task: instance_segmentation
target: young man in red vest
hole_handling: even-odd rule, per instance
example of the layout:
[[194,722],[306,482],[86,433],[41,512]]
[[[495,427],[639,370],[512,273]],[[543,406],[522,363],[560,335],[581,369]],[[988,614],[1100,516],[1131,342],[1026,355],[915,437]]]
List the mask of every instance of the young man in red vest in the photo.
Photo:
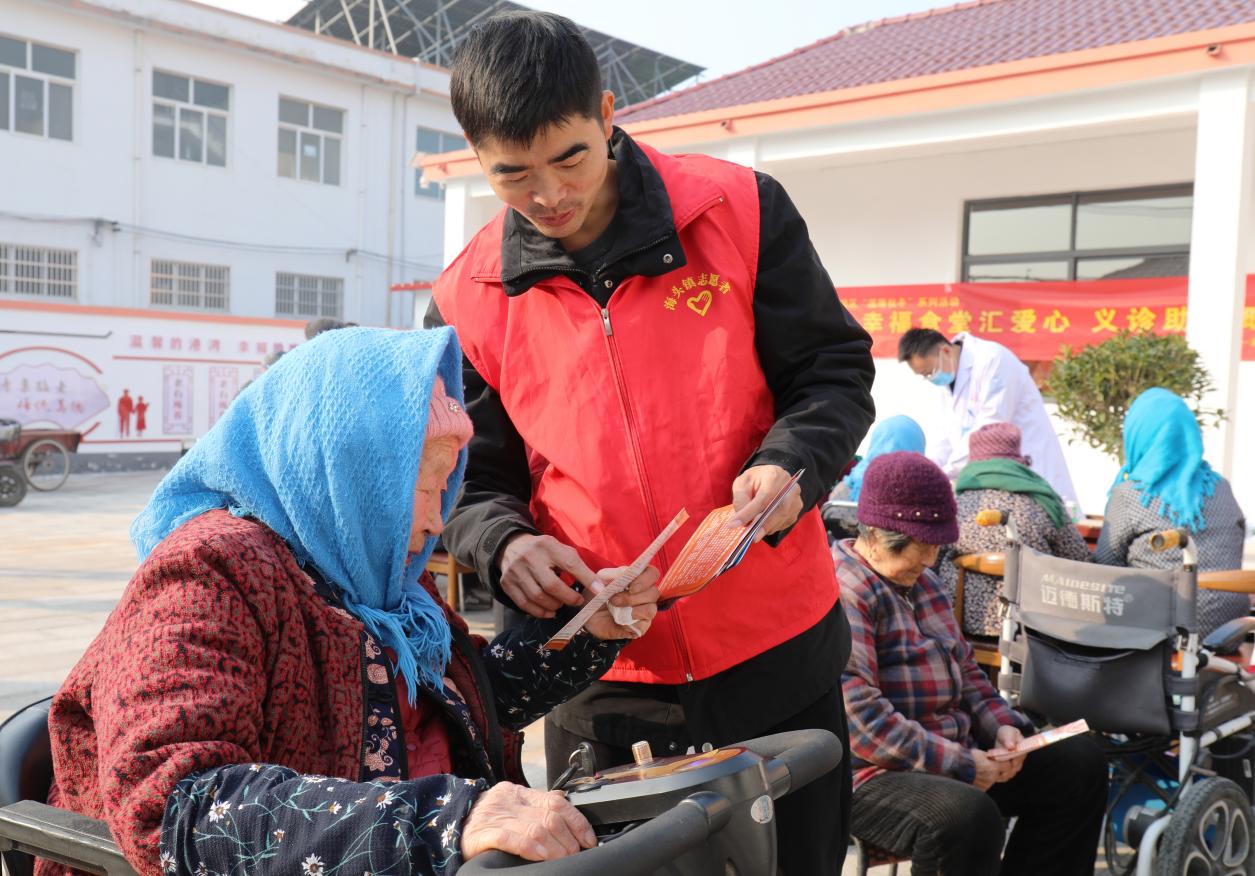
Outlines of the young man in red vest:
[[[508,601],[530,615],[547,616],[583,601],[559,575],[588,585],[595,569],[629,563],[682,507],[691,521],[657,558],[664,572],[697,523],[714,508],[733,503],[748,522],[800,468],[806,474],[740,566],[658,616],[648,634],[630,645],[602,680],[551,715],[544,730],[551,777],[580,740],[592,740],[602,767],[630,761],[630,743],[647,738],[658,756],[793,729],[823,727],[847,738],[840,679],[849,651],[849,635],[817,506],[873,422],[871,339],[840,304],[798,212],[776,180],[746,168],[699,155],[667,156],[639,143],[612,125],[614,97],[603,90],[595,56],[574,23],[553,14],[520,12],[494,16],[465,38],[451,72],[452,107],[504,209],[482,229],[436,283],[427,323],[454,325],[464,346],[467,407],[475,426],[463,495],[445,530],[445,544]],[[780,802],[780,862],[788,874],[838,873],[846,847],[849,765]]]

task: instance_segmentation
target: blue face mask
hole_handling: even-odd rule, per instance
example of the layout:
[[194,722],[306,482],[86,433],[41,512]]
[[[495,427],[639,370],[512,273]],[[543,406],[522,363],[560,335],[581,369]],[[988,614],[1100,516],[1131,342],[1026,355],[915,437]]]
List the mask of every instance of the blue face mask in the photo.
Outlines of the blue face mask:
[[945,387],[949,386],[954,382],[955,376],[953,372],[938,370],[932,374],[927,378],[930,383],[941,387]]

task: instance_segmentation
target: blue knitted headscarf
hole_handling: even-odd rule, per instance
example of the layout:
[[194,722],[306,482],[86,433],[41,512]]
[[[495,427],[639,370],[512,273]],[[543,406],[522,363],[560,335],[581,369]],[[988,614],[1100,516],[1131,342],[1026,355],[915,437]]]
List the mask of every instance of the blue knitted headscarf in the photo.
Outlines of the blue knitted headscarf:
[[1141,504],[1147,508],[1154,499],[1160,499],[1159,513],[1175,525],[1198,531],[1205,529],[1206,523],[1203,513],[1204,500],[1214,494],[1218,476],[1204,459],[1201,431],[1195,416],[1181,397],[1167,389],[1155,387],[1147,390],[1137,397],[1126,413],[1123,428],[1125,464],[1117,476],[1115,484],[1128,480],[1141,494]]
[[[218,422],[169,472],[131,527],[131,538],[142,561],[177,527],[210,509],[227,508],[234,516],[256,518],[284,539],[301,562],[312,562],[338,592],[346,607],[380,643],[393,649],[412,702],[420,679],[439,691],[450,656],[451,633],[442,609],[417,582],[436,543],[429,538],[421,554],[407,554],[414,495],[432,391],[438,375],[451,399],[462,399],[461,352],[452,328],[409,332],[364,328],[347,328],[324,333],[292,350],[241,393]],[[465,448],[442,498],[442,517],[449,515],[465,468]]]
[[857,501],[861,492],[863,478],[868,466],[876,457],[891,452],[906,451],[923,454],[926,442],[924,431],[910,416],[899,415],[887,419],[878,424],[873,431],[867,453],[842,481],[848,486],[850,501]]

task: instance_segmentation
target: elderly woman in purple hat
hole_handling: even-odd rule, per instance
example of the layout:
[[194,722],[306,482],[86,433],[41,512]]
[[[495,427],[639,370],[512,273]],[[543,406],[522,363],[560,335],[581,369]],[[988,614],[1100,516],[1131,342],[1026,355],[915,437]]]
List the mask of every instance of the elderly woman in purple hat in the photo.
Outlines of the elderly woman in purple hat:
[[[858,507],[859,536],[833,546],[841,597],[851,628],[852,652],[843,676],[855,786],[851,822],[853,836],[912,861],[912,874],[998,874],[1069,876],[1092,873],[1107,794],[1107,766],[1102,752],[1089,736],[1078,736],[1006,762],[990,757],[993,752],[1015,748],[1034,727],[998,695],[974,660],[932,566],[941,547],[958,538],[955,498],[944,472],[919,453],[897,452],[878,457],[867,468]],[[1018,816],[1004,853],[1004,818]]]
[[[952,559],[963,554],[1002,551],[1006,549],[1004,528],[978,525],[975,518],[984,509],[995,509],[1008,513],[1023,543],[1040,552],[1072,560],[1087,561],[1092,557],[1082,537],[1070,520],[1063,501],[1046,480],[1030,468],[1031,460],[1021,452],[1021,431],[1014,423],[996,422],[980,427],[971,434],[969,460],[956,482],[959,534],[956,543],[944,550],[938,569],[948,598],[955,600],[957,571]],[[973,572],[966,575],[961,615],[963,632],[970,636],[998,637],[1001,623],[1001,579]]]

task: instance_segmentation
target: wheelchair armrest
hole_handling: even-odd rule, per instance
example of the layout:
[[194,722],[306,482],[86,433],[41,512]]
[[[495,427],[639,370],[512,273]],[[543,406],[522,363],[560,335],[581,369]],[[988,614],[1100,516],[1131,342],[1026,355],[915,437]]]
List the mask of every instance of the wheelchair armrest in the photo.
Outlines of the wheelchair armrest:
[[1248,617],[1234,619],[1225,623],[1216,629],[1203,640],[1202,647],[1212,654],[1221,655],[1230,655],[1238,652],[1240,646],[1251,632],[1255,631],[1255,617]]
[[1003,577],[1005,568],[1005,555],[1001,552],[990,552],[977,554],[965,554],[954,557],[953,561],[956,566],[967,571],[998,577]]
[[0,809],[0,852],[16,851],[59,862],[76,869],[109,876],[135,876],[135,871],[127,862],[103,821],[27,799]]
[[1236,570],[1227,570],[1203,572],[1198,574],[1198,587],[1206,590],[1248,594],[1255,594],[1255,570],[1234,569]]

